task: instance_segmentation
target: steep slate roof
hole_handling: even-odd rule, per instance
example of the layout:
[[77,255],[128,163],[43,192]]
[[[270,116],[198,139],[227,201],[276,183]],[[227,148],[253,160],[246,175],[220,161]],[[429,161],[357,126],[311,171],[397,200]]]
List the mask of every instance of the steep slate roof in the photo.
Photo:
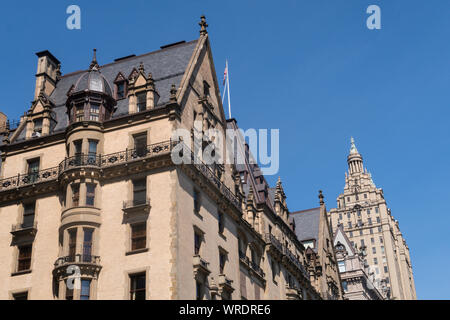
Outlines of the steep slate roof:
[[[254,158],[250,150],[246,151],[246,142],[234,119],[229,119],[227,122],[227,128],[235,131],[237,139],[237,152],[240,153],[245,160],[245,163],[237,163],[236,159],[237,155],[235,157],[236,169],[239,173],[248,172],[247,179],[243,184],[243,192],[247,198],[251,185],[253,192],[257,204],[265,203],[273,210],[275,188],[270,188],[270,187],[257,163],[250,163],[250,159],[254,159]],[[268,193],[267,198],[265,198],[258,192],[264,190],[267,189]]]
[[321,207],[316,207],[318,208],[314,208],[290,213],[290,222],[294,220],[295,226],[295,232],[299,241],[301,242],[307,240],[315,239],[317,245],[314,247],[314,251],[317,252],[317,246],[319,234],[320,213]]
[[[198,40],[194,40],[186,43],[182,43],[167,47],[163,49],[138,56],[131,57],[101,66],[99,70],[113,88],[113,83],[120,71],[127,78],[134,69],[138,69],[141,62],[143,63],[146,75],[151,72],[154,80],[156,89],[160,97],[158,102],[158,106],[165,104],[169,101],[171,84],[174,84],[178,88],[193,53]],[[62,76],[55,89],[52,93],[49,98],[56,105],[53,109],[57,123],[55,127],[51,133],[64,131],[68,124],[68,118],[65,105],[68,91],[87,70],[82,70]],[[128,113],[128,99],[122,99],[117,101],[117,108],[112,117],[113,118],[124,115]],[[19,135],[15,141],[19,141],[25,139],[25,129]],[[88,66],[88,61],[85,65]]]

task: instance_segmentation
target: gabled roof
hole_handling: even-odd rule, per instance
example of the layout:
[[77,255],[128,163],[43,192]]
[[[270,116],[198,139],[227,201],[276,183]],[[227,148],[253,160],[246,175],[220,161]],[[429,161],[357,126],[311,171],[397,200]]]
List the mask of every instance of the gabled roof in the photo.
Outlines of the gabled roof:
[[[113,88],[114,81],[120,72],[127,77],[134,69],[139,67],[141,61],[147,74],[151,72],[155,83],[156,91],[161,95],[157,105],[163,105],[169,102],[171,85],[174,84],[178,88],[198,41],[194,40],[186,43],[181,43],[159,50],[138,56],[133,56],[100,66],[99,70]],[[71,88],[88,69],[85,69],[67,74],[61,77],[57,84],[55,89],[49,97],[55,106],[53,110],[57,124],[51,133],[64,131],[68,124],[68,118],[65,105],[67,98],[67,94]],[[117,100],[117,108],[112,117],[116,117],[128,114],[128,99]],[[22,130],[15,141],[19,141],[25,139],[25,130]]]
[[295,232],[297,237],[300,242],[308,240],[315,240],[316,244],[313,251],[317,252],[317,244],[319,240],[319,229],[321,208],[318,207],[305,210],[293,212],[290,213],[290,220],[295,223]]
[[340,226],[336,229],[333,240],[333,245],[336,246],[339,242],[343,245],[344,245],[348,255],[352,256],[356,254],[355,249],[352,245],[345,232],[343,229],[342,225],[338,225]]
[[[247,198],[251,186],[257,204],[265,204],[274,211],[274,196],[275,188],[270,188],[261,170],[256,162],[250,150],[248,150],[245,140],[234,119],[231,119],[227,121],[227,128],[235,131],[237,139],[237,152],[246,163],[237,163],[236,159],[238,155],[235,155],[236,170],[240,173],[247,173],[247,179],[243,183],[243,190]],[[267,197],[262,196],[260,191],[263,191],[267,189]]]

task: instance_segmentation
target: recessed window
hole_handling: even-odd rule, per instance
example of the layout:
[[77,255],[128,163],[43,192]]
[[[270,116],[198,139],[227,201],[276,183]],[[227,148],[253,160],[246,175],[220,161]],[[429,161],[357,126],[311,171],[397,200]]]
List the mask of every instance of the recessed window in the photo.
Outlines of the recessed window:
[[210,88],[209,84],[205,81],[203,81],[203,85],[204,97],[206,97],[210,96]]
[[139,223],[131,225],[131,249],[132,251],[146,248],[146,224],[145,222],[143,223]]
[[376,254],[376,247],[373,247],[372,249],[372,253],[375,254]]
[[341,272],[341,273],[346,271],[345,261],[338,261],[339,272]]
[[140,273],[142,274],[138,274],[130,275],[130,300],[145,300],[146,296],[146,284],[145,273]]
[[143,133],[134,136],[134,144],[135,152],[137,157],[142,157],[146,155],[147,153],[147,133]]
[[371,238],[371,243],[374,244],[375,242],[374,238]]
[[95,202],[95,194],[96,184],[95,184],[90,183],[86,184],[86,205],[89,206],[94,206]]
[[37,158],[28,161],[28,178],[30,182],[34,182],[38,180],[39,178],[39,174],[40,160],[41,159]]
[[377,265],[378,264],[378,260],[375,256],[374,260],[374,264]]
[[367,199],[367,194],[364,194],[364,198]]
[[33,128],[34,133],[42,134],[42,131],[43,119],[41,118],[37,119],[36,119],[32,122],[34,122],[34,130]]
[[347,281],[342,281],[342,287],[345,293],[346,292],[348,291],[348,286]]
[[69,262],[73,262],[75,261],[76,249],[77,231],[76,227],[72,229],[68,230],[69,235],[68,254]]
[[352,228],[352,224],[349,220],[348,224],[348,228]]
[[146,180],[145,178],[143,179],[133,180],[133,203],[135,206],[145,204],[146,202],[146,192],[147,194],[146,187]]
[[372,219],[370,218],[368,218],[368,224],[371,225],[372,225]]
[[380,224],[380,217],[377,217],[376,219],[378,224],[379,222]]
[[125,98],[126,92],[126,83],[125,81],[121,81],[121,82],[116,83],[116,98],[117,100]]
[[203,298],[203,286],[201,282],[197,281],[196,282],[196,300],[202,300]]
[[90,107],[90,115],[89,120],[94,121],[99,121],[100,106],[91,102]]
[[29,245],[19,246],[18,251],[19,251],[18,258],[18,266],[17,271],[23,271],[30,270],[31,268],[31,262],[32,246],[31,244]]
[[379,211],[378,207],[375,207],[375,213],[379,213]]
[[72,191],[72,206],[74,207],[79,206],[80,187],[80,185],[78,184],[73,184],[71,185]]
[[202,235],[198,232],[194,232],[194,251],[195,255],[198,255],[200,252],[201,245],[202,239]]
[[137,111],[140,112],[145,111],[146,109],[146,92],[141,92],[136,94],[137,100]]
[[386,266],[384,266],[384,272],[387,273],[388,273],[388,267]]
[[90,300],[90,292],[91,280],[87,279],[82,279],[81,281],[81,285],[80,300]]
[[35,202],[33,202],[24,205],[23,219],[22,228],[29,228],[33,226],[35,217]]
[[218,227],[219,233],[223,233],[224,229],[224,214],[221,212],[219,212],[218,215]]
[[225,265],[227,257],[226,253],[219,251],[219,262],[220,274],[223,274],[224,272]]
[[93,232],[94,230],[90,228],[85,228],[84,231],[83,251],[83,262],[91,262],[92,260],[92,246]]
[[383,237],[381,236],[379,237],[380,243],[383,243]]
[[81,105],[77,105],[75,109],[75,115],[76,121],[84,121],[84,106],[82,103]]
[[194,189],[193,197],[194,203],[194,211],[197,213],[199,213],[200,209],[200,192],[198,190]]
[[96,140],[89,140],[89,144],[88,159],[88,163],[91,164],[95,164],[96,162],[97,155],[98,141]]

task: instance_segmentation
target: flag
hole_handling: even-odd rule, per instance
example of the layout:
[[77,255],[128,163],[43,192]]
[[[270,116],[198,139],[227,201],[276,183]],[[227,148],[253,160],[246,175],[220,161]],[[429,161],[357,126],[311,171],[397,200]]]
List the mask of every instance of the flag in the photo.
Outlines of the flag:
[[224,72],[223,85],[225,85],[228,71],[228,66],[226,65]]

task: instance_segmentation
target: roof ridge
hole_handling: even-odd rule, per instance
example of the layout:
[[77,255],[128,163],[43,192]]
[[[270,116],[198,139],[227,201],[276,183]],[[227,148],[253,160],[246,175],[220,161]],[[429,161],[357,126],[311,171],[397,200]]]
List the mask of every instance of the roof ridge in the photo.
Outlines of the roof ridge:
[[[119,64],[125,61],[129,61],[130,60],[135,59],[154,54],[159,53],[163,51],[169,51],[169,50],[183,46],[189,45],[199,40],[197,39],[186,42],[182,42],[178,44],[165,48],[149,52],[139,55],[134,56],[118,61],[114,61],[100,66],[99,69],[100,70],[105,67],[116,64]],[[90,69],[82,69],[84,70],[79,70],[68,73],[61,76],[61,78],[63,78],[75,75],[81,73],[87,72]]]

